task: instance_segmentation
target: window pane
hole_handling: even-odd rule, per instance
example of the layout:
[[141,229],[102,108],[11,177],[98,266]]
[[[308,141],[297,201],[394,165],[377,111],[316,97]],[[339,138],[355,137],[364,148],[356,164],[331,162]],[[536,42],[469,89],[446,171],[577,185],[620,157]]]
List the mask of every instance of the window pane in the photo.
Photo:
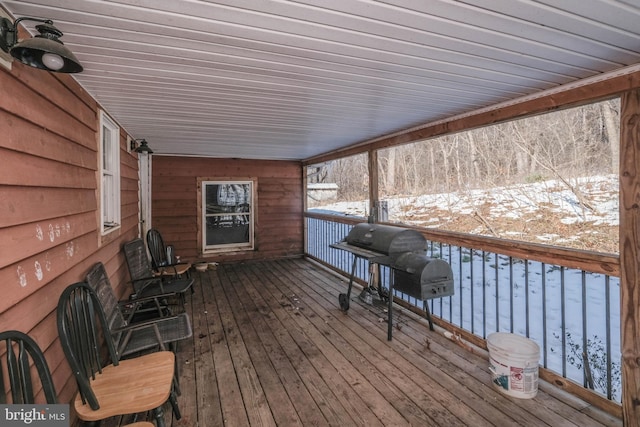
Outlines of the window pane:
[[119,225],[121,212],[120,195],[120,185],[119,130],[118,126],[101,111],[100,117],[101,147],[101,157],[99,161],[101,166],[101,183],[100,187],[101,197],[101,205],[102,229],[103,233],[115,229]]
[[111,155],[111,148],[110,143],[112,136],[109,128],[103,125],[103,152],[102,150],[103,158],[103,169],[108,170],[106,171],[112,170],[112,167],[110,159]]
[[237,216],[215,216],[207,218],[206,231],[206,246],[246,243],[250,243],[250,226],[247,219],[238,218]]
[[205,215],[204,240],[206,249],[213,249],[220,245],[252,246],[252,218],[251,214],[252,192],[252,183],[248,182],[203,182],[204,193]]

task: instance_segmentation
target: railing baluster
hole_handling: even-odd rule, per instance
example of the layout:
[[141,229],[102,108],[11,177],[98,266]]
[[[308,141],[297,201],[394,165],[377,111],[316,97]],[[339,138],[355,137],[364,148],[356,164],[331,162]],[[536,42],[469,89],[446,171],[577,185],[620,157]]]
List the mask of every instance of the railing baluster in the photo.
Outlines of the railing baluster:
[[470,249],[470,297],[471,295],[470,303],[471,307],[470,308],[470,323],[471,321],[470,331],[475,334],[475,313],[474,286],[475,281],[474,274],[474,249]]
[[[584,387],[589,388],[593,388],[593,384],[587,383],[592,379],[587,377],[587,369],[585,368],[589,362],[588,357],[588,335],[586,315],[586,308],[587,310],[586,301],[587,296],[586,287],[586,273],[583,270],[581,276],[582,295],[581,305],[582,321],[582,345],[583,367],[583,383]],[[587,355],[586,360],[585,359],[584,355]]]
[[566,299],[565,290],[565,268],[561,266],[561,335],[562,347],[561,345],[562,355],[561,359],[562,361],[562,376],[565,377],[567,376],[567,368],[566,364],[567,360],[566,343],[566,310],[565,303]]
[[[458,283],[459,291],[458,289],[459,301],[459,308],[460,310],[459,315],[459,327],[463,328],[463,312],[464,314],[463,305],[463,281],[459,279]],[[458,246],[459,266],[459,273],[458,277],[463,277],[463,253],[462,248]]]
[[[452,323],[453,319],[453,296],[449,296],[449,317],[448,321]],[[451,264],[452,255],[451,246],[450,244],[447,244],[448,252],[448,262]]]
[[606,347],[606,362],[607,370],[606,368],[607,382],[606,380],[607,388],[606,393],[608,399],[612,400],[612,390],[613,386],[612,381],[612,359],[611,352],[612,354],[611,337],[611,319],[610,306],[611,302],[610,293],[610,277],[605,275],[605,308],[606,314],[605,321],[606,327],[605,331]]
[[546,264],[541,262],[541,281],[542,303],[542,339],[543,343],[542,347],[543,353],[543,366],[547,367],[547,347],[548,349],[547,340],[547,310],[546,301],[547,303],[546,294]]
[[510,330],[509,328],[510,334],[514,332],[514,291],[513,268],[513,257],[509,256],[509,279],[510,287],[509,285],[510,293]]
[[499,275],[499,258],[500,258],[498,254],[494,254],[495,266],[495,292],[496,296],[495,303],[495,332],[500,331],[500,316],[499,318],[500,310],[500,295],[499,288],[500,290]]
[[486,253],[484,250],[481,252],[482,258],[482,329],[483,327],[482,334],[482,338],[486,338],[487,334],[486,333],[486,289],[487,285],[486,280]]

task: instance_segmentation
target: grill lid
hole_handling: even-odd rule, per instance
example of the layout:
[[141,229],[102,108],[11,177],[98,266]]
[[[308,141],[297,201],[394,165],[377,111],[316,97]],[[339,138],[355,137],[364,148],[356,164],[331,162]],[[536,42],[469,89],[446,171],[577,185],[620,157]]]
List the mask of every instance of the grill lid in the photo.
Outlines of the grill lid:
[[345,240],[348,244],[369,250],[378,253],[390,256],[396,256],[406,252],[413,252],[424,251],[426,246],[426,240],[423,235],[414,230],[394,226],[365,223],[361,223],[354,226],[348,234]]

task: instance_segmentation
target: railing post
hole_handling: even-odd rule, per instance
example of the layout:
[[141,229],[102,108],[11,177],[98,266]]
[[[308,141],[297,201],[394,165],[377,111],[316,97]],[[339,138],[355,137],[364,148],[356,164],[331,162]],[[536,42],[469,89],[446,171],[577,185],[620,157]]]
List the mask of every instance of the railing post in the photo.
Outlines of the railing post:
[[379,196],[378,185],[378,170],[379,166],[378,161],[378,151],[374,149],[368,151],[369,198],[369,222],[378,222],[377,213],[377,208]]

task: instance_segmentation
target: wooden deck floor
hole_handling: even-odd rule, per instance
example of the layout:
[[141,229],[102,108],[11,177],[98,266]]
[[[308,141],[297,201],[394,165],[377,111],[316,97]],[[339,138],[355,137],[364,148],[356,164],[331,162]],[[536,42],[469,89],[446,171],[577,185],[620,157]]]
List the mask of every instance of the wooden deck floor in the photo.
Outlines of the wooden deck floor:
[[354,297],[347,315],[338,308],[337,295],[346,289],[345,282],[309,261],[295,259],[270,262],[222,265],[215,271],[194,274],[196,282],[195,292],[187,301],[194,328],[193,339],[182,343],[178,354],[182,394],[178,397],[183,419],[166,424],[174,426],[368,426],[575,426],[622,425],[621,421],[609,416],[547,384],[540,384],[538,396],[533,399],[514,399],[498,392],[491,384],[486,352],[472,353],[450,341],[438,332],[431,332],[423,319],[398,308],[392,341],[388,343],[382,309],[362,304]]

